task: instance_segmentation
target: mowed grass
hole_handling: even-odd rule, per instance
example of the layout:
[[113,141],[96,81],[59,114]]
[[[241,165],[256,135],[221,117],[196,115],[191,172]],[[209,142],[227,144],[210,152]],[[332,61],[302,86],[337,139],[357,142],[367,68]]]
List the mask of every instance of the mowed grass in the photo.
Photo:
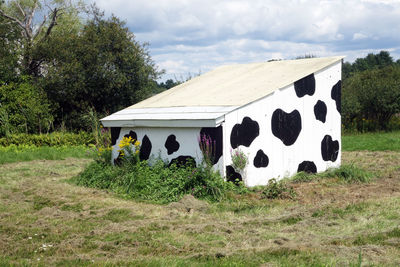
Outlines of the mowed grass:
[[391,132],[366,133],[358,134],[346,134],[342,136],[342,151],[357,151],[361,150],[376,151],[400,151],[400,131],[395,131]]
[[[267,199],[255,191],[244,195],[237,195],[218,203],[210,203],[189,198],[167,205],[157,205],[124,199],[106,191],[76,186],[69,181],[91,162],[84,147],[62,150],[54,148],[44,148],[38,152],[21,149],[14,151],[0,151],[0,266],[206,266],[400,266],[400,151],[396,148],[398,140],[391,140],[400,133],[343,136],[342,167],[339,174],[332,170],[317,178],[289,182],[296,194],[292,199]],[[387,147],[380,135],[396,144]],[[345,180],[351,176],[362,177],[350,182]],[[351,147],[365,151],[352,151]],[[357,140],[361,136],[364,142]]]
[[373,177],[369,183],[346,183],[334,176],[310,181],[292,184],[296,194],[296,198],[275,200],[263,198],[255,192],[245,195],[238,195],[226,201],[211,203],[190,199],[167,205],[158,205],[122,199],[106,191],[76,186],[67,181],[78,174],[89,163],[90,159],[42,160],[4,164],[0,166],[0,266],[16,265],[71,266],[292,266],[358,266],[362,265],[395,266],[400,265],[400,209],[400,152],[343,152],[343,163],[357,165],[372,173],[385,168],[378,178]]
[[29,146],[17,146],[14,145],[6,147],[0,147],[0,164],[25,161],[30,161],[38,159],[53,160],[58,160],[65,159],[69,157],[80,158],[90,158],[89,148],[85,146],[59,146],[51,147],[45,146],[41,147]]

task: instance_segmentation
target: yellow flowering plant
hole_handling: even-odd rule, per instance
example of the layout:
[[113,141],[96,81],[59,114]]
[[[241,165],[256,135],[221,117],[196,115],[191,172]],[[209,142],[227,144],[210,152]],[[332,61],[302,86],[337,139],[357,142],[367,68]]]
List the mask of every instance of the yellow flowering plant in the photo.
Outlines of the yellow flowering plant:
[[118,145],[119,147],[119,157],[125,161],[135,164],[140,161],[139,155],[140,149],[140,141],[136,140],[129,136],[130,137],[123,137],[123,138]]

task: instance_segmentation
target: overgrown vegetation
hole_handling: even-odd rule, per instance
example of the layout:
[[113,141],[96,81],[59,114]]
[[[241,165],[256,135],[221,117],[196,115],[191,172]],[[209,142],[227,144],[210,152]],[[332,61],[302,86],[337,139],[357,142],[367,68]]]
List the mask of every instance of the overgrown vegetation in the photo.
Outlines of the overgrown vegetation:
[[8,135],[8,137],[4,137],[0,138],[0,146],[8,146],[12,145],[21,146],[27,145],[26,146],[78,146],[83,145],[87,146],[96,144],[95,138],[92,133],[82,132],[77,133],[65,132],[54,132],[47,134],[22,134],[24,133]]
[[308,173],[304,172],[300,172],[291,178],[291,181],[296,182],[308,182],[316,179],[327,178],[336,178],[347,183],[366,183],[370,181],[373,176],[373,174],[353,164],[343,164],[338,168],[331,168],[324,172],[315,174]]
[[31,145],[9,145],[11,146],[4,147],[0,146],[0,164],[15,162],[27,161],[38,160],[60,160],[65,159],[70,157],[79,158],[93,158],[87,146],[55,146],[51,147],[47,146],[43,146],[39,147]]
[[201,166],[194,168],[189,164],[185,167],[178,167],[174,165],[169,166],[161,160],[156,160],[150,167],[147,161],[142,161],[135,164],[124,163],[122,166],[115,166],[98,162],[91,163],[75,180],[78,185],[106,189],[127,197],[157,203],[167,203],[180,200],[185,194],[191,194],[197,198],[212,201],[222,200],[228,196],[228,192],[243,192],[247,190],[243,187],[234,185],[230,182],[225,182],[223,178],[215,171],[210,168]]

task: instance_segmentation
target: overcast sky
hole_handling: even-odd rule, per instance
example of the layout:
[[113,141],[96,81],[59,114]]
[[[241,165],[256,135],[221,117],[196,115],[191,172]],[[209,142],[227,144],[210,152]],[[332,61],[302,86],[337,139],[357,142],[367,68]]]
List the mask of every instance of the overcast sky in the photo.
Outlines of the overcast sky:
[[138,41],[150,43],[150,52],[157,65],[166,72],[162,79],[185,79],[189,73],[194,74],[206,72],[224,64],[258,62],[266,61],[270,59],[290,59],[307,54],[319,56],[346,55],[345,61],[353,62],[356,57],[363,57],[372,52],[388,50],[395,59],[400,58],[400,0],[288,0],[282,1],[264,0],[109,0],[94,0],[98,6],[105,11],[107,15],[114,14],[125,21],[130,30],[135,34]]

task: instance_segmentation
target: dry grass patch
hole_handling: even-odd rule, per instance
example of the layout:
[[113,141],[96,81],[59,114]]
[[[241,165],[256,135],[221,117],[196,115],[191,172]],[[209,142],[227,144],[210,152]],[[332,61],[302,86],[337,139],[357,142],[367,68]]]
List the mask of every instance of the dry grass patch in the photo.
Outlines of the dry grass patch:
[[294,265],[299,266],[358,265],[360,255],[363,264],[395,266],[400,264],[399,228],[400,214],[400,172],[399,168],[400,152],[343,152],[343,162],[363,167],[378,175],[368,184],[347,184],[332,178],[309,182],[292,184],[297,196],[293,199],[266,199],[257,193],[239,196],[223,202],[211,204],[188,197],[179,202],[168,205],[153,205],[119,198],[105,191],[80,187],[68,183],[67,179],[78,174],[90,160],[71,159],[56,161],[38,161],[0,165],[0,256],[0,265],[12,264],[77,265],[96,265],[173,266],[217,266],[240,265],[253,266]]

